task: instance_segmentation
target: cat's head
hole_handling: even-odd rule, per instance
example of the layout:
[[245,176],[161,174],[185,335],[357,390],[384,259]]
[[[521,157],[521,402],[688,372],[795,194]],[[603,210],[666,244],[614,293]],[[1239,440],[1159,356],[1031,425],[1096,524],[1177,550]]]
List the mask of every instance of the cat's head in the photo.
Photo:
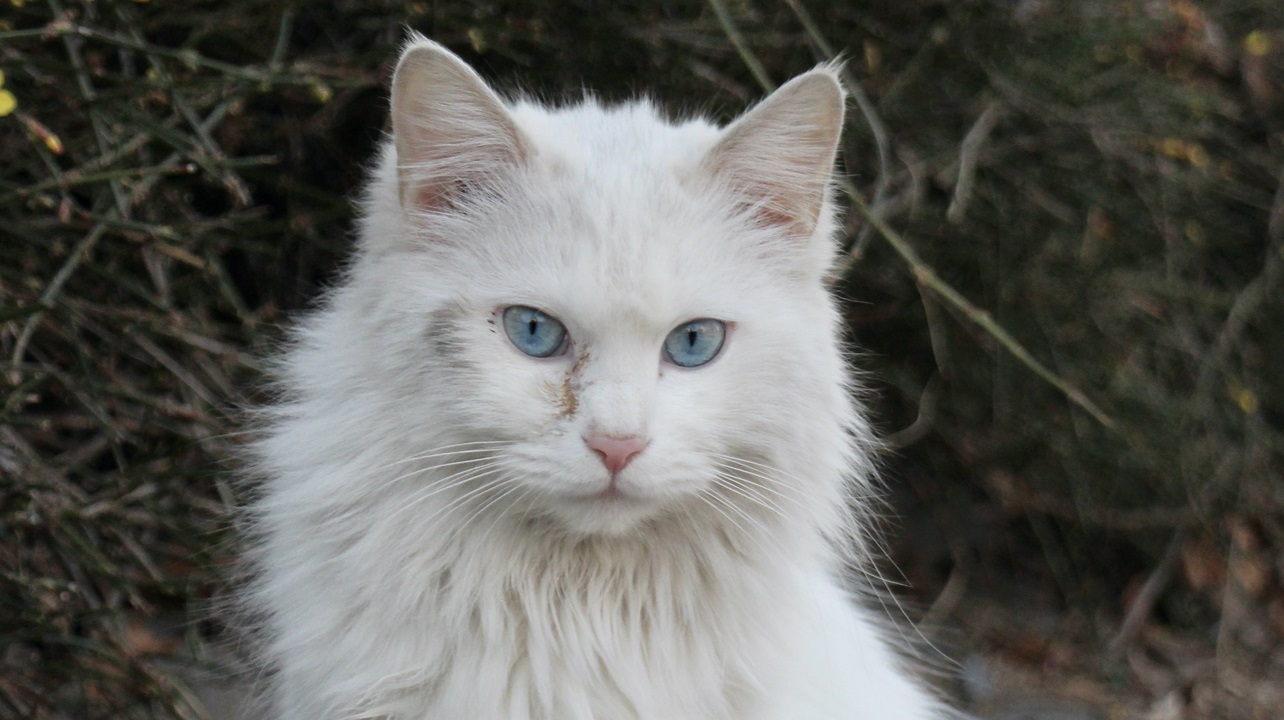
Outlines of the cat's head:
[[751,523],[768,509],[781,515],[841,504],[839,486],[849,455],[852,420],[837,337],[837,318],[823,283],[834,257],[830,177],[843,117],[844,94],[833,68],[820,68],[796,78],[723,130],[702,121],[674,124],[661,119],[648,102],[605,108],[592,101],[555,110],[528,103],[505,104],[464,62],[437,44],[418,37],[405,51],[395,73],[392,98],[393,136],[363,231],[363,258],[353,283],[368,285],[371,323],[379,324],[389,374],[397,376],[402,429],[415,451],[440,467],[434,475],[472,520],[491,524],[494,512],[554,518],[571,532],[617,534],[676,513],[718,513],[731,523]]

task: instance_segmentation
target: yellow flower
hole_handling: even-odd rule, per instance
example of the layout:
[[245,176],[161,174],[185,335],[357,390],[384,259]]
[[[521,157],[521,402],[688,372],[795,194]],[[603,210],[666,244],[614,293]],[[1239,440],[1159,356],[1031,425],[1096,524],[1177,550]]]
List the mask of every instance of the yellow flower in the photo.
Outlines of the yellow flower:
[[6,116],[12,113],[17,107],[17,101],[15,96],[10,91],[3,89],[5,77],[2,70],[0,73],[0,117]]
[[1187,154],[1187,149],[1186,144],[1182,139],[1174,137],[1167,137],[1160,142],[1159,148],[1164,155],[1176,158],[1184,158]]
[[314,99],[321,103],[327,103],[333,98],[333,91],[325,84],[317,80],[315,80],[309,83],[309,89]]
[[1253,414],[1257,411],[1259,404],[1257,396],[1250,390],[1246,388],[1236,388],[1232,387],[1232,396],[1242,411],[1246,414]]
[[1244,48],[1249,54],[1260,57],[1265,56],[1271,49],[1271,40],[1264,31],[1256,30],[1247,35],[1243,42]]
[[1210,156],[1206,149],[1200,145],[1195,143],[1188,143],[1186,150],[1187,160],[1194,166],[1201,169],[1206,167],[1210,164],[1211,160]]

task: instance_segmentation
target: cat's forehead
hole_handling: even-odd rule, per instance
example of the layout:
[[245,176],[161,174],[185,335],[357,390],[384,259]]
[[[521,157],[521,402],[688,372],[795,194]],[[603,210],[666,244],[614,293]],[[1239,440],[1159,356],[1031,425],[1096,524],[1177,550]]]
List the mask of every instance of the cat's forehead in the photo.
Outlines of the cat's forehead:
[[710,242],[721,230],[728,206],[708,197],[709,183],[697,171],[703,156],[716,144],[721,132],[703,119],[674,123],[663,117],[651,102],[641,101],[607,107],[590,100],[558,109],[519,105],[513,115],[535,149],[528,177],[518,192],[526,196],[522,204],[573,242],[563,250],[577,258],[616,272],[647,263],[670,261],[673,254],[684,255]]
[[752,290],[741,258],[734,257],[717,235],[725,230],[714,223],[673,207],[667,214],[652,212],[655,206],[637,199],[608,210],[600,205],[610,193],[585,193],[581,196],[593,207],[568,210],[546,205],[514,213],[522,220],[496,228],[502,235],[477,240],[499,244],[482,253],[469,253],[474,259],[468,266],[451,270],[455,285],[465,294],[481,293],[477,299],[494,307],[512,304],[532,305],[581,330],[604,331],[608,328],[654,334],[688,318],[710,316],[733,321],[738,299]]
[[719,136],[718,127],[703,119],[671,120],[652,102],[645,99],[609,106],[588,98],[578,103],[552,108],[529,103],[518,103],[512,109],[513,117],[539,153],[591,172],[595,170],[610,171],[633,167],[672,167],[692,164],[713,146]]
[[631,182],[628,178],[588,176],[551,194],[553,203],[535,208],[530,221],[512,241],[523,245],[518,263],[501,268],[506,280],[552,310],[571,312],[585,322],[624,323],[637,326],[670,324],[694,313],[718,313],[744,288],[751,260],[738,254],[727,222],[716,214],[700,212],[700,204],[679,189],[668,187],[662,178],[647,177],[645,182]]
[[662,118],[648,102],[606,108],[590,102],[560,109],[518,105],[513,110],[514,118],[530,140],[536,157],[508,188],[509,196],[474,219],[484,226],[469,254],[482,263],[496,301],[533,304],[573,322],[657,329],[698,316],[731,317],[744,297],[759,294],[764,280],[773,274],[746,240],[744,218],[696,172],[703,155],[718,142],[720,131],[704,120],[675,124]]

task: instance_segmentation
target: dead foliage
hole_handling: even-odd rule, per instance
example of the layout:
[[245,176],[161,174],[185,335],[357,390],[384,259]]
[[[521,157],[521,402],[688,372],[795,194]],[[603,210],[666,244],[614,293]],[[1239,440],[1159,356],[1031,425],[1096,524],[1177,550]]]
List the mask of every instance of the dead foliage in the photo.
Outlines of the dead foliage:
[[1067,667],[1114,692],[1137,692],[1151,717],[1249,717],[1272,702],[1254,694],[1284,678],[1284,373],[1284,7],[1274,0],[1142,0],[1059,3],[1046,0],[917,0],[888,4],[774,0],[601,4],[588,2],[333,3],[12,1],[0,13],[0,619],[0,715],[41,718],[199,716],[199,704],[156,661],[218,633],[217,621],[157,633],[154,622],[201,607],[222,593],[237,491],[230,479],[241,410],[260,401],[261,358],[287,318],[326,285],[348,246],[352,193],[386,122],[385,79],[406,25],[447,43],[500,83],[546,97],[583,85],[612,100],[644,90],[727,119],[769,86],[841,52],[854,96],[845,149],[851,258],[838,285],[895,454],[887,460],[908,523],[923,523],[895,552],[935,620],[991,627],[974,615],[995,597],[1051,609],[1053,625],[978,631],[976,647],[1049,678]]

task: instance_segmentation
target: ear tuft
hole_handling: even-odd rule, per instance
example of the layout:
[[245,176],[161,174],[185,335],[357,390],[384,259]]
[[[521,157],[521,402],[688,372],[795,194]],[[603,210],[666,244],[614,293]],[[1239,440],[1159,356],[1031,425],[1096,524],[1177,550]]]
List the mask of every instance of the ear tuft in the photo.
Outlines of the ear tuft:
[[465,62],[442,46],[413,32],[394,72],[391,95],[393,136],[397,155],[400,201],[405,210],[439,210],[447,207],[459,193],[509,171],[528,157],[528,144],[501,100]]
[[845,94],[834,67],[823,66],[791,80],[729,126],[721,139],[703,160],[704,167],[742,194],[763,223],[785,227],[790,234],[810,236],[815,229],[831,175],[838,142],[843,125]]

